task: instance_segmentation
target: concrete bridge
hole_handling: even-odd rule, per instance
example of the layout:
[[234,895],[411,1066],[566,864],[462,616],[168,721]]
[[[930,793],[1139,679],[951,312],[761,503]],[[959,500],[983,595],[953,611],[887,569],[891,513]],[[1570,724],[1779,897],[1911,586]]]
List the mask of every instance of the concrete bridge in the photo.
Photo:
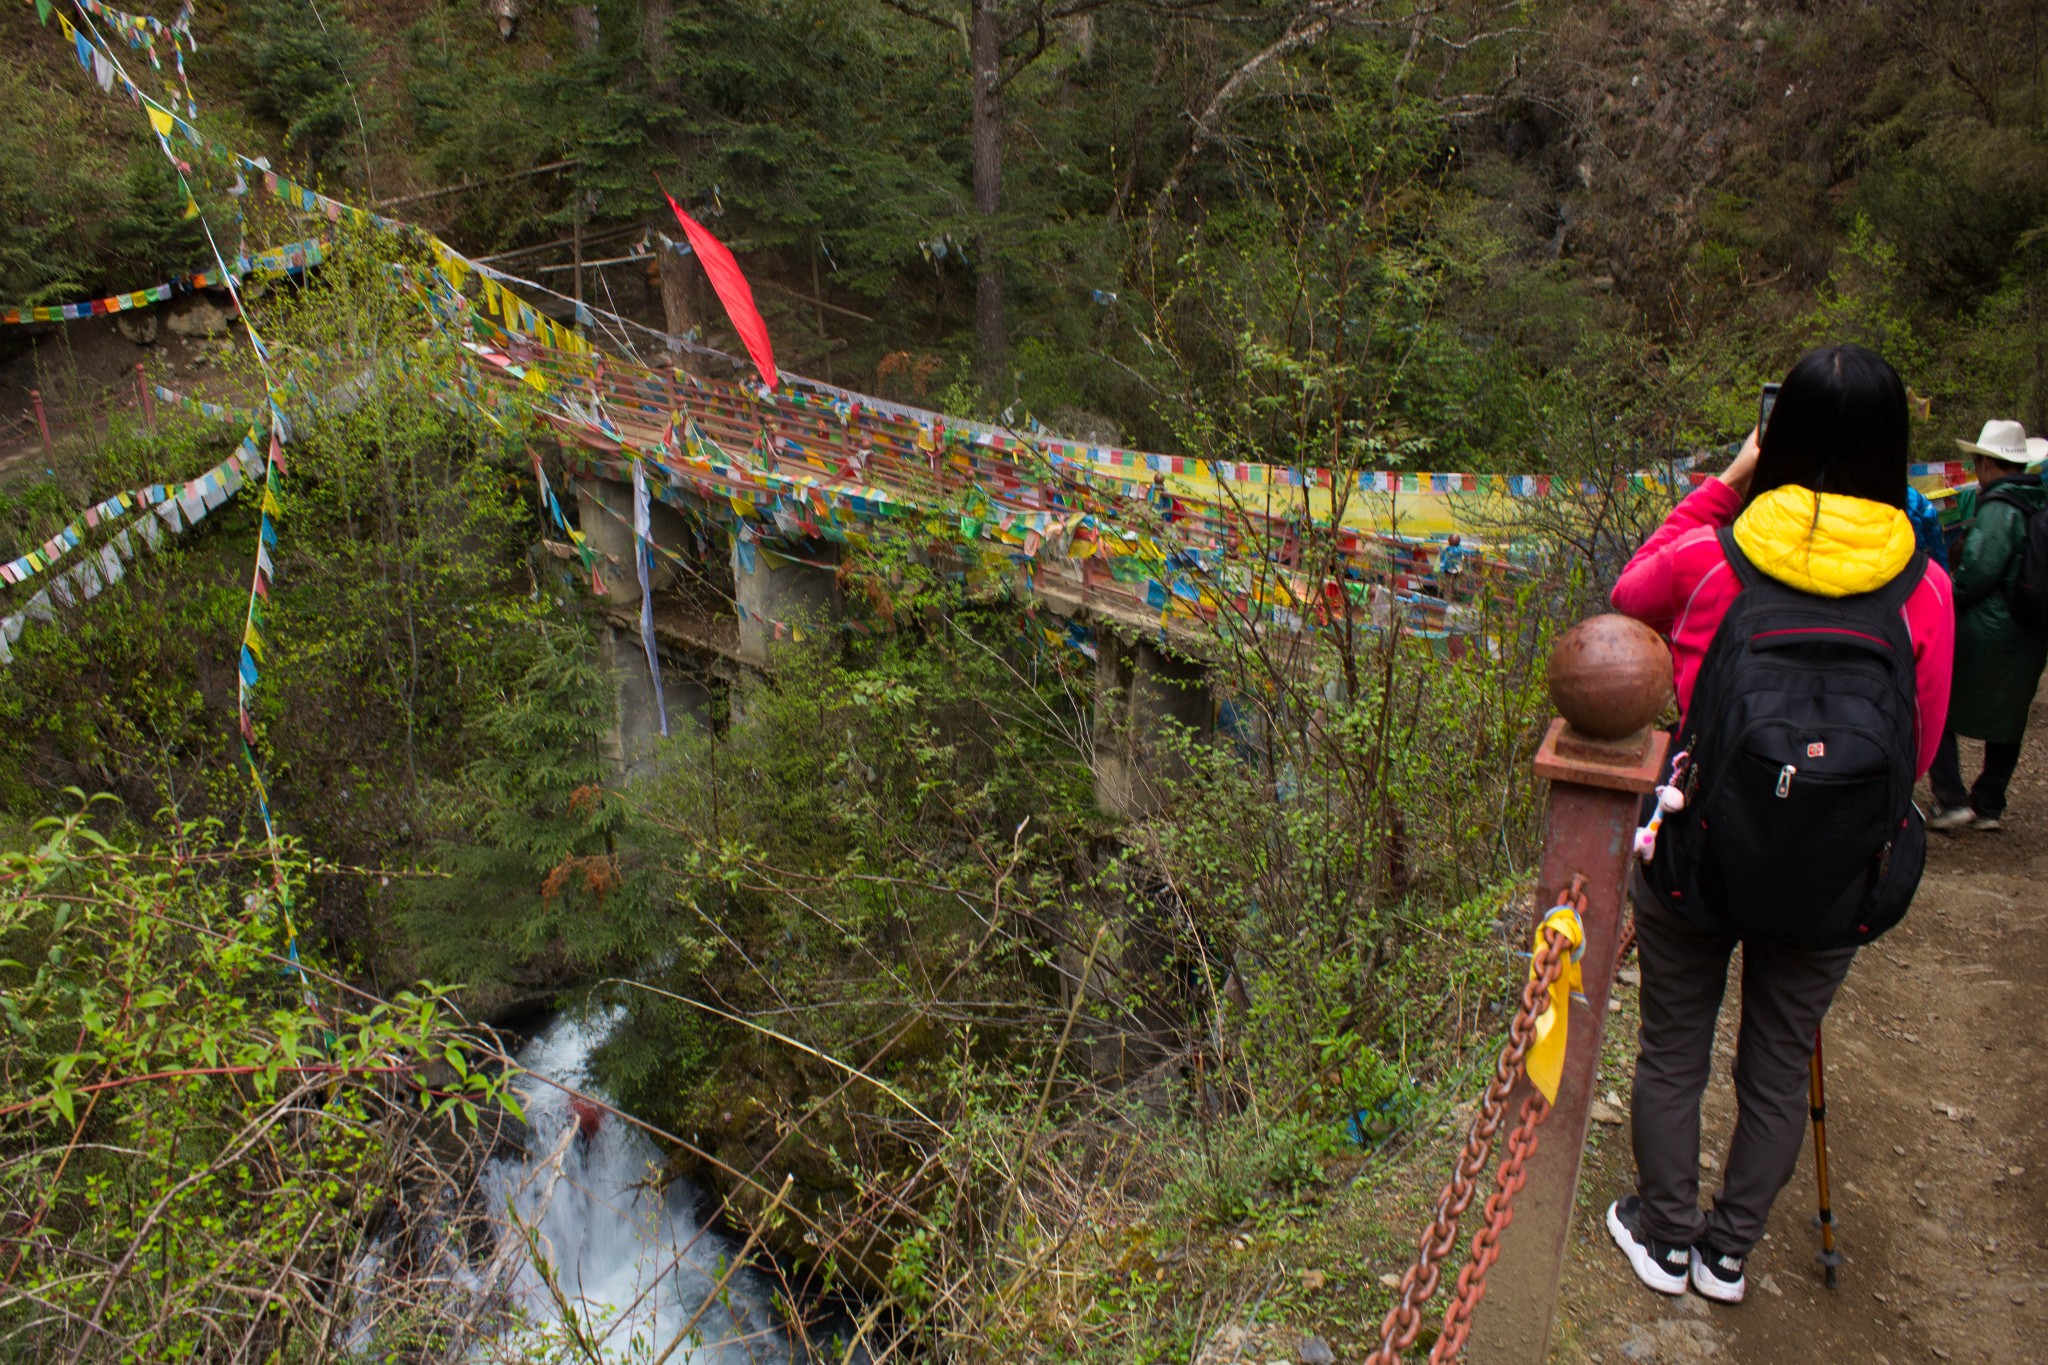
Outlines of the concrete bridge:
[[[841,547],[828,540],[768,547],[745,539],[704,511],[687,515],[665,500],[650,506],[648,585],[652,592],[651,630],[662,664],[667,714],[707,720],[719,692],[745,674],[772,670],[778,652],[861,618],[840,585]],[[1160,779],[1181,770],[1167,743],[1168,726],[1206,738],[1216,731],[1217,698],[1209,682],[1208,658],[1215,642],[1189,623],[1174,623],[1162,637],[1157,616],[1138,620],[1122,596],[1078,576],[1036,588],[1048,618],[1081,650],[1095,657],[1096,796],[1105,809],[1131,816],[1148,814],[1160,805]],[[615,761],[627,776],[649,761],[659,743],[658,708],[644,652],[631,485],[616,467],[595,461],[584,466],[573,484],[581,532],[603,590],[607,648],[618,685],[620,724]],[[989,588],[1022,586],[1015,571],[981,576]]]
[[[1293,667],[1310,667],[1316,631],[1343,624],[1368,630],[1403,629],[1459,646],[1474,614],[1456,602],[1524,571],[1473,552],[1376,531],[1323,472],[1232,466],[1242,487],[1227,487],[1183,461],[1020,434],[799,381],[775,392],[530,345],[507,333],[496,347],[472,344],[479,379],[470,396],[488,405],[509,386],[554,429],[568,455],[570,497],[558,497],[536,469],[563,536],[562,553],[578,558],[607,607],[623,714],[618,761],[626,772],[647,761],[658,733],[643,633],[669,662],[663,677],[672,713],[702,712],[717,689],[817,631],[869,628],[866,613],[846,600],[841,571],[846,550],[888,539],[977,589],[1035,599],[1054,628],[1095,661],[1097,797],[1106,809],[1137,816],[1158,808],[1161,780],[1177,770],[1164,737],[1170,727],[1211,736],[1218,716],[1208,669],[1221,646],[1255,637]],[[634,480],[647,484],[647,580],[654,602],[643,623]]]

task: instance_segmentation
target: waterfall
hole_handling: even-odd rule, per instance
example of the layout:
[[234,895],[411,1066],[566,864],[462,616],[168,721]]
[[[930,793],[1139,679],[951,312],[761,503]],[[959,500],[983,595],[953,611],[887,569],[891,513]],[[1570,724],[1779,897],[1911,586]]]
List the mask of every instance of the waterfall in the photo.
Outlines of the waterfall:
[[584,1137],[569,1095],[538,1077],[594,1094],[588,1061],[617,1016],[597,1014],[557,1019],[520,1052],[518,1060],[534,1076],[515,1083],[532,1133],[524,1157],[495,1159],[485,1172],[483,1192],[499,1220],[499,1251],[517,1267],[506,1278],[524,1320],[478,1352],[486,1359],[547,1359],[573,1332],[598,1343],[607,1361],[703,1365],[791,1364],[800,1359],[779,1327],[767,1278],[744,1267],[718,1287],[736,1249],[695,1217],[690,1189],[660,1181],[660,1152],[640,1129],[606,1112]]

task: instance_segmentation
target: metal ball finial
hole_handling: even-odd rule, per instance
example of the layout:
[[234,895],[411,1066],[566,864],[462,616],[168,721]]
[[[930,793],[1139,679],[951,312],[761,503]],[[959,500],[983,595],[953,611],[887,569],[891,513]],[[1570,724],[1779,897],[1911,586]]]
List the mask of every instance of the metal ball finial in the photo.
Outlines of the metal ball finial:
[[1574,730],[1594,739],[1615,740],[1626,738],[1656,720],[1673,694],[1672,657],[1663,639],[1647,625],[1618,614],[1602,614],[1579,623],[1557,640],[1548,664],[1548,683],[1553,705]]

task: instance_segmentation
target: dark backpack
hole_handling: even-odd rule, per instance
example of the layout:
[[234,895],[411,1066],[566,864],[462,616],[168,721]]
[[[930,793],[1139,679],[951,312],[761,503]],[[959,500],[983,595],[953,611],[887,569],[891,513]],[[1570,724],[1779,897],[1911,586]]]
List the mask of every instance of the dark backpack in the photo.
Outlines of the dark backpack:
[[1914,801],[1917,682],[1912,642],[1899,611],[1925,573],[1926,557],[1917,551],[1906,569],[1877,591],[1833,600],[1801,592],[1760,574],[1724,528],[1720,543],[1741,587],[1708,648],[1674,752],[1687,760],[1674,779],[1687,800],[1666,818],[1643,883],[1664,907],[1702,928],[1804,948],[1844,947],[1870,942],[1904,917],[1925,866],[1925,831]]
[[2003,501],[2019,510],[2025,521],[2024,537],[2016,571],[2006,587],[2008,606],[2016,622],[2037,630],[2048,630],[2048,515],[2036,510],[2015,491],[2004,488],[2002,480],[1986,492],[1984,502]]

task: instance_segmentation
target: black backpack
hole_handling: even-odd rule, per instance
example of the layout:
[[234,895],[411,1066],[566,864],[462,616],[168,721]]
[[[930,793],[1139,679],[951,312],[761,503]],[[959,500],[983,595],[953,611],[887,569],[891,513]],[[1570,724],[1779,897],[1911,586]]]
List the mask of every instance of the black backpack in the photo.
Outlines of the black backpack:
[[2020,478],[2039,485],[2039,476],[2016,476],[1993,485],[1984,495],[1984,502],[1999,501],[2017,507],[2025,521],[2025,532],[2016,572],[2006,588],[2008,606],[2016,622],[2038,630],[2048,630],[2048,514],[2035,510],[2014,491],[2003,486]]
[[1674,781],[1686,798],[1682,809],[1667,815],[1642,882],[1663,906],[1701,928],[1803,948],[1847,947],[1871,941],[1902,919],[1918,886],[1925,859],[1925,828],[1914,802],[1917,683],[1913,646],[1899,611],[1924,575],[1927,559],[1918,551],[1903,572],[1877,591],[1832,600],[1801,592],[1759,573],[1724,528],[1720,543],[1741,587],[1708,648],[1674,752],[1686,758]]

